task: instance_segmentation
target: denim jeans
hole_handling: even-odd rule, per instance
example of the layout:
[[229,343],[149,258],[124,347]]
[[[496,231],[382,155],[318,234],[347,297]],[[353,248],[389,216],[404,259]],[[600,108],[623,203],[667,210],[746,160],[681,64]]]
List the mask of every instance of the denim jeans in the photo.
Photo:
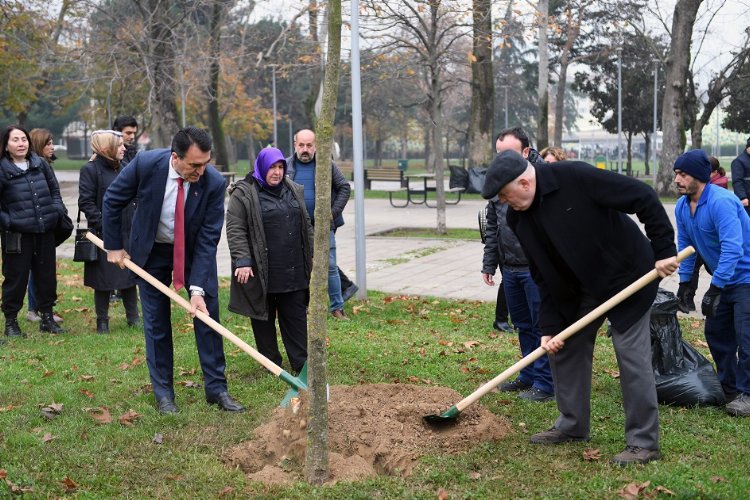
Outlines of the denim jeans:
[[329,240],[329,253],[328,276],[328,291],[330,302],[330,312],[343,309],[344,303],[342,295],[340,277],[338,271],[336,256],[336,247],[335,232],[331,229]]
[[36,286],[34,281],[33,274],[29,273],[28,290],[28,311],[37,311],[36,290]]
[[[531,276],[530,271],[517,271],[503,268],[502,276],[508,308],[511,320],[514,326],[518,330],[520,349],[524,357],[540,346],[542,333],[538,325],[540,298],[538,289]],[[545,355],[520,371],[519,379],[549,394],[554,393],[554,386],[548,356]]]
[[705,336],[717,369],[718,376],[725,392],[730,393],[736,392],[750,394],[750,284],[727,285],[722,291],[716,315],[705,320]]

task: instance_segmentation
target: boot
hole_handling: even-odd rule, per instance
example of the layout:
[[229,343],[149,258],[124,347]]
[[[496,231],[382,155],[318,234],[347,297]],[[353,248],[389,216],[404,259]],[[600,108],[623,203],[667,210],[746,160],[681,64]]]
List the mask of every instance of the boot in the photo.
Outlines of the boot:
[[109,332],[109,318],[97,318],[96,322],[97,324],[96,332],[100,334],[108,334]]
[[58,334],[65,333],[65,330],[60,327],[54,320],[53,314],[50,310],[50,312],[41,312],[40,332],[47,332],[51,334]]
[[26,334],[23,333],[20,328],[16,318],[6,318],[5,325],[5,335],[9,337],[26,337]]

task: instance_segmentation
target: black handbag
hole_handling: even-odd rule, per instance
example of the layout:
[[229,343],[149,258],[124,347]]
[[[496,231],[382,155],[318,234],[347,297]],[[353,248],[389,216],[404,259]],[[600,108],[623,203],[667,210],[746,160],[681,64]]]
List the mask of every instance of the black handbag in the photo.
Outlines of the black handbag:
[[87,228],[80,228],[81,212],[79,208],[76,223],[74,256],[73,259],[76,262],[95,262],[98,258],[98,249],[95,244],[86,238],[86,233],[90,230]]

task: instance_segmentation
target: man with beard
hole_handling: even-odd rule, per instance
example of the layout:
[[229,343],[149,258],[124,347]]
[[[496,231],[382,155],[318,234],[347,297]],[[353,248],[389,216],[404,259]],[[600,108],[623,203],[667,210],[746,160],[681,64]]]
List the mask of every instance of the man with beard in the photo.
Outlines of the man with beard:
[[[694,245],[712,276],[710,286],[701,303],[702,313],[706,316],[705,335],[710,350],[717,367],[717,372],[727,400],[726,412],[735,416],[750,416],[750,221],[740,200],[730,192],[710,183],[711,165],[705,151],[691,150],[677,158],[674,165],[675,183],[681,196],[675,207],[679,249]],[[680,281],[678,296],[686,289],[692,274],[696,256],[691,256],[681,263],[679,270]]]

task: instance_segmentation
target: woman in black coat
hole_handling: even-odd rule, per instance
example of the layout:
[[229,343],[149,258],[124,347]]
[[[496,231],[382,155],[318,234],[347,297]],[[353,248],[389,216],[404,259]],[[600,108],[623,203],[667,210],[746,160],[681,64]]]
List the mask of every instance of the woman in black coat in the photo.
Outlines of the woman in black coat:
[[[89,230],[102,237],[102,203],[105,192],[120,171],[120,161],[123,157],[125,149],[121,133],[110,130],[99,130],[92,133],[91,142],[94,153],[90,160],[80,171],[78,209],[85,214]],[[129,271],[108,263],[106,253],[99,250],[97,261],[84,263],[84,284],[94,289],[94,299],[97,318],[97,333],[109,333],[109,308],[111,291],[120,290],[129,326],[138,326],[140,322],[137,301],[137,294],[134,277]],[[130,224],[134,209],[131,205],[123,215],[123,241],[129,241]]]

